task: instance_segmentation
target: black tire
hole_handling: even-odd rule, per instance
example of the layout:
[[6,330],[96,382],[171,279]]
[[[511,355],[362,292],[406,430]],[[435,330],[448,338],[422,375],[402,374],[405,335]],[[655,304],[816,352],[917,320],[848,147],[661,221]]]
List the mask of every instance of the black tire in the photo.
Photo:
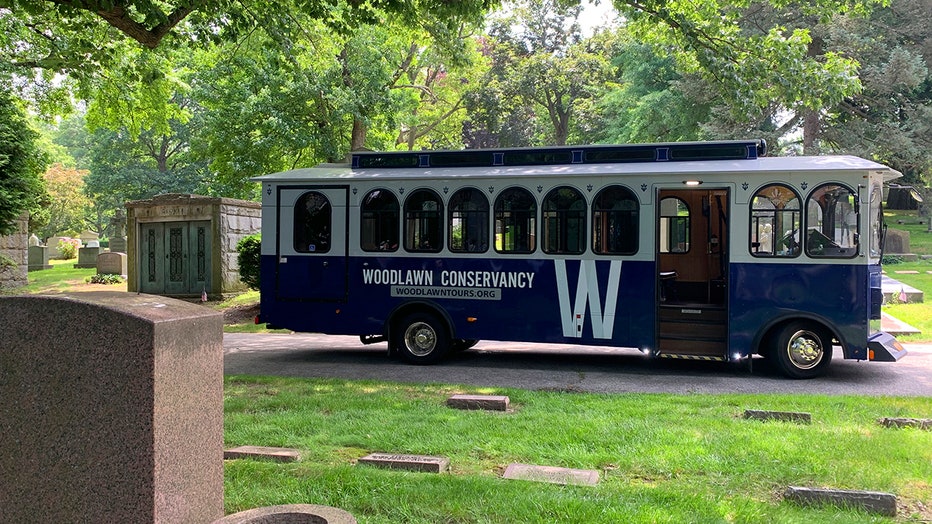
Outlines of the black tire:
[[808,379],[823,375],[828,369],[832,355],[832,338],[824,329],[807,322],[798,321],[789,323],[777,332],[770,357],[775,361],[781,371],[788,377],[796,379]]
[[465,351],[475,346],[480,340],[466,339],[455,339],[452,344],[452,350],[455,352],[460,352]]
[[420,365],[433,364],[445,357],[452,347],[450,337],[446,326],[434,315],[424,312],[417,312],[405,316],[396,324],[392,334],[392,343],[395,350],[407,362]]

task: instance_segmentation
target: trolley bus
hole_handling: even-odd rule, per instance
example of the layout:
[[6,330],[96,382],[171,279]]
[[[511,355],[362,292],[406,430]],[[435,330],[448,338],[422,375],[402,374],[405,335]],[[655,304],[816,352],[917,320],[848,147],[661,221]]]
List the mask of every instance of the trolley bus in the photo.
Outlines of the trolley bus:
[[810,378],[825,372],[833,356],[859,360],[896,361],[907,353],[894,337],[880,330],[883,229],[882,184],[901,175],[887,166],[853,156],[768,157],[763,140],[736,141],[443,151],[353,153],[348,164],[327,164],[254,178],[262,184],[261,304],[257,322],[301,332],[358,335],[363,343],[388,341],[389,352],[415,364],[431,364],[482,339],[626,347],[660,358],[731,361],[763,355],[791,378]]

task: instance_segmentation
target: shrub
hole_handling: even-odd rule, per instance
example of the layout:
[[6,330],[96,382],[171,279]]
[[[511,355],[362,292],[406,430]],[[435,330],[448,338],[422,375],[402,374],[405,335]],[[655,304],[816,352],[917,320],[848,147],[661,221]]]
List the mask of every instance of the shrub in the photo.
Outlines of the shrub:
[[105,284],[110,285],[123,283],[125,280],[121,275],[111,274],[96,274],[86,278],[86,282],[94,284]]
[[77,251],[81,241],[78,239],[60,239],[57,247],[63,260],[69,260],[77,257]]
[[883,255],[881,261],[882,265],[893,265],[903,263],[904,261],[903,257],[896,255]]
[[252,289],[259,290],[260,286],[261,237],[262,236],[258,234],[243,237],[237,245],[240,280]]

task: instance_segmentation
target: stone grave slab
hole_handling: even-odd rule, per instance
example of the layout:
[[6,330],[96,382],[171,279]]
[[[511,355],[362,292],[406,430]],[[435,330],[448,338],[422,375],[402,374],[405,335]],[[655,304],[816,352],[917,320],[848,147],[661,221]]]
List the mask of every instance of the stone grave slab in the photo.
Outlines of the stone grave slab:
[[789,486],[784,495],[785,499],[804,505],[814,505],[827,504],[861,509],[865,511],[891,516],[896,516],[896,495],[880,492],[845,490],[799,487]]
[[28,271],[33,271],[51,269],[52,267],[49,262],[49,248],[46,246],[41,246],[37,245],[28,247]]
[[509,479],[525,480],[566,485],[596,485],[600,476],[597,471],[547,466],[532,465],[513,463],[506,468],[502,478]]
[[78,249],[78,263],[73,265],[75,269],[97,268],[97,259],[101,251],[100,247],[83,247]]
[[790,412],[755,410],[746,410],[744,413],[744,419],[750,419],[766,421],[777,420],[775,421],[795,422],[805,424],[811,424],[811,413]]
[[305,504],[290,504],[286,505],[272,506],[252,509],[229,515],[212,524],[356,524],[357,520],[350,513],[338,508],[328,506]]
[[271,459],[280,462],[293,462],[299,460],[300,454],[298,450],[289,448],[254,446],[240,446],[235,448],[229,449],[224,451],[224,459],[259,458]]
[[448,397],[447,405],[453,408],[467,410],[480,410],[507,411],[510,404],[510,400],[508,396],[483,395],[475,395],[459,394]]
[[399,454],[377,453],[373,453],[359,459],[357,463],[390,469],[399,469],[422,472],[439,473],[446,471],[449,467],[449,458],[434,456]]

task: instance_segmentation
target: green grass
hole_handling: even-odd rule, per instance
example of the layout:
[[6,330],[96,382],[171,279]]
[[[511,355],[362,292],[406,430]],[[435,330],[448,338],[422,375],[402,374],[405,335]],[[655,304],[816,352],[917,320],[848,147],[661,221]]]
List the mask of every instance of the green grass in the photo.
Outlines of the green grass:
[[[888,263],[883,266],[888,276],[924,292],[926,301],[919,303],[894,303],[884,306],[884,311],[897,318],[919,329],[921,333],[917,335],[903,335],[896,337],[903,342],[932,342],[932,273],[932,260],[921,260],[917,262]],[[886,211],[885,215],[888,227],[910,231],[910,251],[918,255],[932,255],[932,233],[927,232],[928,222],[921,223],[916,211]],[[902,274],[897,271],[917,271],[919,274]]]
[[[225,501],[227,513],[265,505],[308,503],[337,506],[352,512],[361,523],[582,522],[890,522],[895,520],[835,507],[803,508],[781,501],[781,493],[790,485],[895,492],[901,505],[899,521],[932,519],[932,431],[880,428],[875,419],[890,416],[929,418],[932,414],[930,398],[882,398],[799,395],[678,395],[656,394],[598,395],[434,385],[403,385],[379,382],[227,376],[225,392],[225,446],[254,445],[298,448],[303,460],[290,464],[245,460],[226,461]],[[601,479],[596,487],[562,486],[500,479],[505,467],[512,462],[598,470]],[[439,475],[393,471],[355,465],[355,460],[371,452],[437,455],[451,458],[451,472]],[[445,408],[445,398],[454,393],[508,394],[516,410],[509,414]],[[744,420],[745,408],[811,412],[812,425]]]
[[91,285],[85,281],[97,272],[95,268],[84,269],[77,269],[73,267],[77,262],[77,258],[68,260],[50,260],[51,269],[28,272],[28,285],[11,291],[18,294],[49,293],[57,293],[81,291],[96,289],[104,289],[114,291],[126,291],[127,287],[125,283],[110,285]]

